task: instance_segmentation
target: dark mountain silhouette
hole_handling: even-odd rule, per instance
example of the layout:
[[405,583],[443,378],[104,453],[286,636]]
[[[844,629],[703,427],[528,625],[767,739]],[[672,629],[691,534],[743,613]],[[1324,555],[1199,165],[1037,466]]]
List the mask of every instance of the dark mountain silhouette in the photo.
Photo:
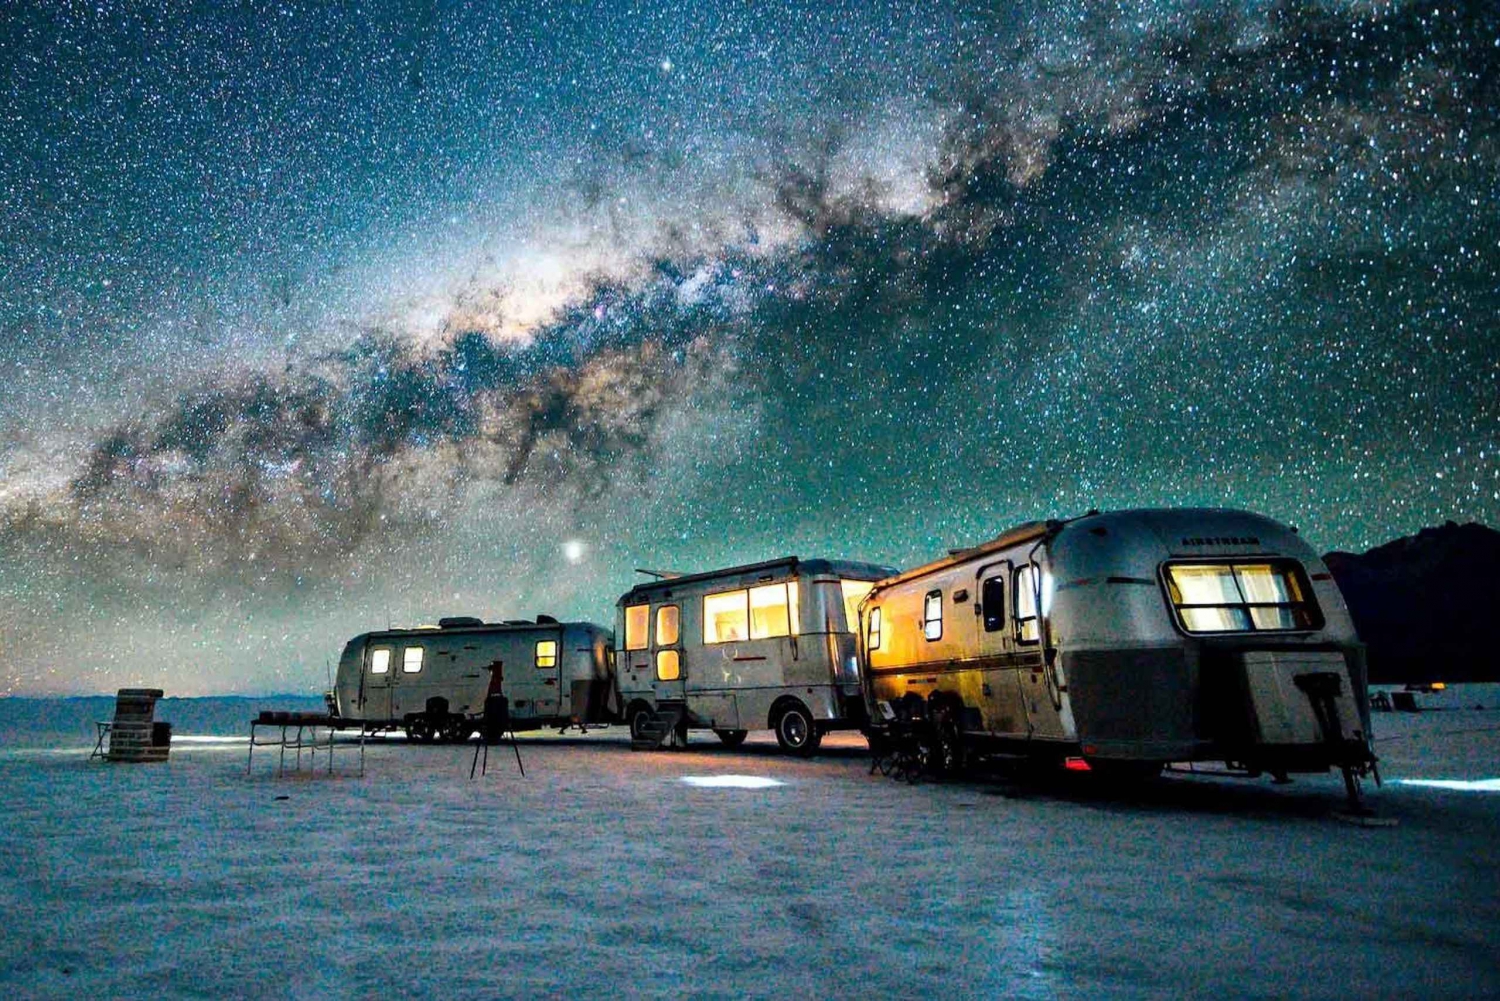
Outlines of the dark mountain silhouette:
[[1495,630],[1500,627],[1500,532],[1476,523],[1460,525],[1450,521],[1440,527],[1423,529],[1414,536],[1397,539],[1361,554],[1331,552],[1323,557],[1346,599],[1360,637],[1368,646],[1371,683],[1500,681],[1500,655],[1497,651]]

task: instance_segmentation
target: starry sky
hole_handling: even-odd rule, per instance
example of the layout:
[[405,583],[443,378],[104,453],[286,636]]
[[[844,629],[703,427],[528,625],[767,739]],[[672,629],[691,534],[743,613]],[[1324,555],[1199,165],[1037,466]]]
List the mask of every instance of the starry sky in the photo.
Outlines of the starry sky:
[[1246,506],[1297,525],[1318,549],[1362,549],[1444,519],[1500,522],[1500,10],[1491,1],[1307,0],[1238,3],[640,2],[590,5],[375,0],[358,4],[12,1],[0,16],[0,694],[86,693],[146,682],[179,694],[313,692],[352,633],[457,614],[609,620],[636,567],[694,570],[797,552],[911,565],[1027,520],[1130,505]]

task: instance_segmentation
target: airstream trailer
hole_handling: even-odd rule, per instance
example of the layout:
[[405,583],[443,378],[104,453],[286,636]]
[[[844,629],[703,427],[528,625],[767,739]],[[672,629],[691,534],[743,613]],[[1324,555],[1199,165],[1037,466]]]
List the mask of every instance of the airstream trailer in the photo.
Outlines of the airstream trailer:
[[689,728],[710,728],[730,747],[742,743],[750,729],[771,728],[783,749],[798,754],[813,754],[826,730],[861,727],[865,721],[865,693],[859,676],[854,627],[857,606],[874,582],[895,572],[891,568],[860,562],[786,557],[776,560],[691,575],[669,576],[631,588],[618,602],[615,655],[622,702],[637,745],[659,743]]
[[330,706],[333,715],[347,720],[401,727],[411,739],[462,741],[479,727],[487,695],[506,695],[511,725],[518,729],[606,722],[618,717],[618,697],[608,656],[612,636],[606,628],[586,622],[561,622],[544,615],[534,621],[511,621],[495,624],[468,617],[443,618],[438,626],[363,633],[348,642],[340,659]]
[[989,542],[880,582],[861,604],[861,660],[877,714],[904,699],[945,713],[968,749],[1083,758],[1099,771],[1155,773],[1167,762],[1218,761],[1272,775],[1342,767],[1354,796],[1354,777],[1372,765],[1364,656],[1340,593],[1318,555],[1291,529],[1259,515],[1231,510],[1128,510],[1021,526]]

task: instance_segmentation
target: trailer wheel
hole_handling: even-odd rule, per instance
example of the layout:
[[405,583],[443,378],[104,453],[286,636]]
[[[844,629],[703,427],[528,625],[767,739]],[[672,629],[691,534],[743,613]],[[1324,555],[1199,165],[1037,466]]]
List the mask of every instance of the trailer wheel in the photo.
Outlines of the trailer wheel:
[[407,721],[405,731],[409,741],[431,743],[436,739],[437,732],[431,721],[423,717],[415,717]]
[[784,708],[773,724],[778,742],[783,751],[804,757],[814,754],[821,742],[822,734],[817,728],[809,710],[800,702],[793,702]]
[[628,716],[630,733],[633,740],[642,740],[646,724],[652,719],[653,711],[647,704],[638,702],[629,707]]
[[724,745],[731,748],[740,746],[747,738],[748,731],[740,730],[716,729],[714,732]]
[[472,731],[472,725],[468,720],[459,717],[448,720],[442,727],[442,737],[444,741],[452,743],[460,743],[465,742]]

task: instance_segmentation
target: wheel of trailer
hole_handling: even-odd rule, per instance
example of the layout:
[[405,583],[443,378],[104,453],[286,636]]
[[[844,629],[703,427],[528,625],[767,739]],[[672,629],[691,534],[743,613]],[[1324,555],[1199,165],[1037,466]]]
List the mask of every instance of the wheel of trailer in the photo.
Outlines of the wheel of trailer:
[[465,742],[472,731],[472,725],[466,719],[454,718],[445,723],[442,728],[442,737],[444,741],[451,743],[460,743]]
[[405,730],[408,740],[416,742],[430,743],[436,739],[436,730],[431,721],[417,716],[406,723]]
[[731,748],[737,747],[744,743],[749,731],[742,730],[716,729],[714,732],[724,745]]
[[775,732],[779,745],[784,751],[800,756],[811,756],[817,749],[821,742],[821,734],[818,730],[809,710],[801,702],[794,702],[782,710],[775,723]]
[[643,740],[646,724],[653,718],[653,710],[644,703],[634,703],[631,708],[628,715],[631,736],[633,740]]

